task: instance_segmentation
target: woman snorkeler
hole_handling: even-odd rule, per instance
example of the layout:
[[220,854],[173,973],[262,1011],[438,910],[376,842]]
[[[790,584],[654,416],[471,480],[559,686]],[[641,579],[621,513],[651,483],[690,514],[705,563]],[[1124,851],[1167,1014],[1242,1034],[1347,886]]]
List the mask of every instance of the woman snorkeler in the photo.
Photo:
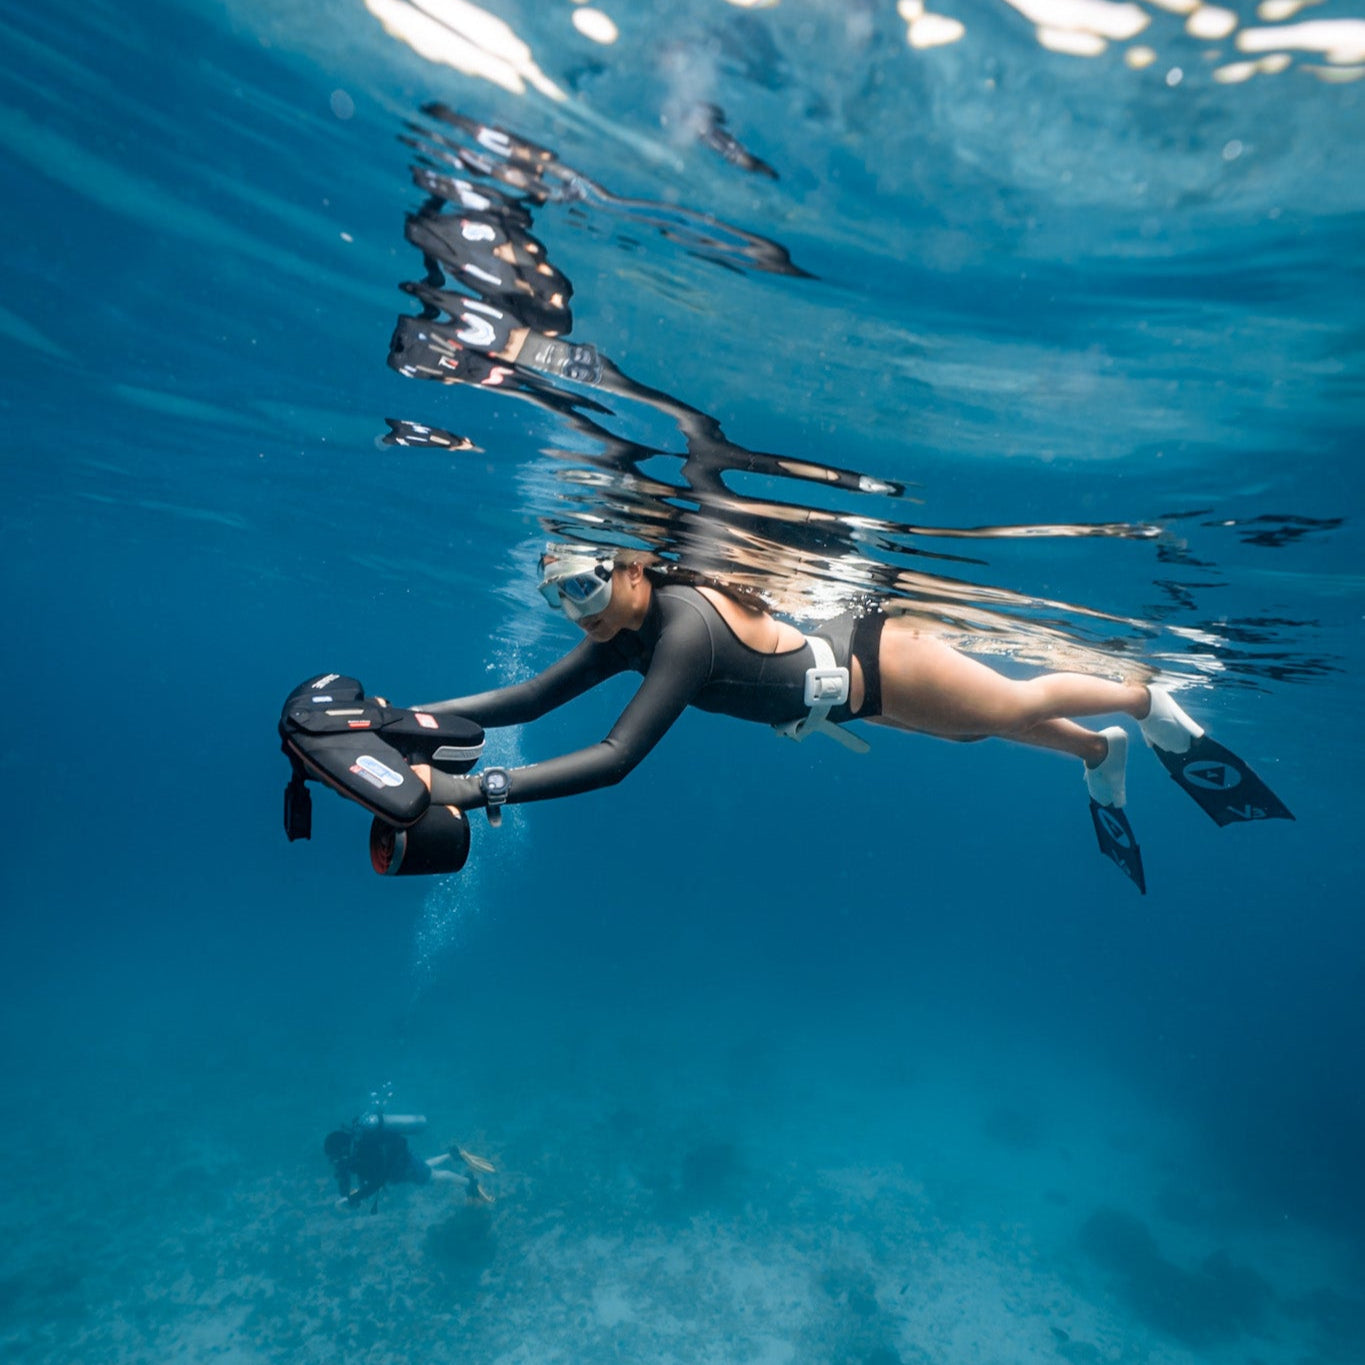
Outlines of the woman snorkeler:
[[1074,718],[1113,714],[1130,716],[1173,776],[1219,824],[1292,815],[1243,762],[1214,742],[1160,687],[1067,672],[1014,680],[963,654],[902,616],[847,613],[821,624],[811,637],[719,586],[685,584],[650,566],[636,553],[550,545],[541,559],[541,594],[583,631],[585,638],[563,658],[527,682],[419,707],[424,712],[457,714],[490,729],[533,721],[624,670],[643,674],[642,685],[603,741],[575,752],[523,767],[462,777],[418,767],[436,802],[465,810],[572,795],[612,785],[632,771],[688,706],[772,725],[797,739],[819,730],[860,751],[867,745],[843,726],[854,720],[960,741],[996,737],[1081,758],[1100,847],[1144,890],[1141,858],[1124,813],[1127,731],[1116,725],[1095,731]]

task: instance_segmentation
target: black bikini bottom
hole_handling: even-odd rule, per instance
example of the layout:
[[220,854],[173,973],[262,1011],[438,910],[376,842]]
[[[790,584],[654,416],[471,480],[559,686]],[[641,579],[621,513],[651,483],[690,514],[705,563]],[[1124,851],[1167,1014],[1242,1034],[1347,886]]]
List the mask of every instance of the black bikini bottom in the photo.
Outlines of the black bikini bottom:
[[882,632],[887,619],[884,613],[877,611],[857,618],[852,635],[851,653],[861,666],[864,683],[864,698],[854,717],[870,718],[882,715],[882,691],[880,667],[880,647]]
[[882,632],[887,619],[884,613],[877,611],[861,616],[846,613],[823,623],[817,633],[829,642],[838,665],[847,667],[851,659],[857,659],[861,667],[864,685],[863,703],[855,713],[848,704],[832,708],[828,719],[838,725],[856,718],[870,719],[882,715],[882,695],[880,665],[880,644]]

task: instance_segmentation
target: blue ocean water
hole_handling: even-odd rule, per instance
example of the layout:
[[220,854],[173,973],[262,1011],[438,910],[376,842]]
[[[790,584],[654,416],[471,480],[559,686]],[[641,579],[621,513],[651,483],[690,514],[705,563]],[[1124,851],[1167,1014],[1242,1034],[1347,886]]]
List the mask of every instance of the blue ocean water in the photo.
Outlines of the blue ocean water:
[[[1365,1358],[1364,935],[1359,923],[1361,520],[1365,310],[1365,21],[1354,2],[1249,6],[844,3],[285,3],[153,0],[0,10],[4,634],[15,718],[0,754],[6,829],[1,1007],[8,1191],[0,1216],[0,1351],[12,1362],[1193,1362],[1351,1362]],[[1097,854],[1074,759],[878,732],[868,756],[690,712],[623,786],[474,823],[471,863],[457,878],[378,880],[367,866],[364,813],[320,791],[311,843],[284,840],[278,706],[301,678],[335,667],[406,703],[530,676],[574,639],[537,597],[534,564],[546,537],[638,546],[761,590],[805,622],[872,598],[899,604],[1010,672],[1061,666],[1167,679],[1210,731],[1253,762],[1298,818],[1217,830],[1134,742],[1128,805],[1148,863],[1145,899]],[[571,375],[491,356],[434,384],[390,365],[391,336],[436,280],[413,237],[437,175],[491,199],[571,292],[524,324],[587,349]],[[419,1156],[458,1141],[496,1164],[487,1207],[400,1187],[361,1215],[336,1211],[321,1139],[388,1084],[394,1109],[427,1114]],[[520,732],[490,734],[490,758],[527,763],[598,740],[631,693],[625,679]],[[447,258],[442,289],[514,313],[531,295],[482,291]]]

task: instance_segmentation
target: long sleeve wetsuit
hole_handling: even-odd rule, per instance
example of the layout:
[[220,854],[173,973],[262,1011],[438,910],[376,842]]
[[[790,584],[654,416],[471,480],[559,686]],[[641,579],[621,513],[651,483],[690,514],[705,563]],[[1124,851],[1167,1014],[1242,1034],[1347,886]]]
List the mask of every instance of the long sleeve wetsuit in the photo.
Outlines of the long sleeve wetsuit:
[[[531,722],[622,671],[637,671],[645,680],[604,741],[576,752],[511,770],[508,802],[528,802],[581,793],[617,783],[644,758],[688,706],[767,724],[782,724],[806,716],[805,678],[815,659],[809,644],[778,654],[762,654],[741,642],[712,603],[696,589],[679,585],[656,587],[640,630],[619,632],[610,642],[581,641],[570,653],[528,682],[420,707],[423,711],[457,713],[489,729]],[[434,775],[433,800],[467,809],[487,804],[477,778]],[[818,633],[832,641],[838,662],[846,665],[852,617],[826,623]],[[844,706],[831,713],[832,721],[850,717]]]

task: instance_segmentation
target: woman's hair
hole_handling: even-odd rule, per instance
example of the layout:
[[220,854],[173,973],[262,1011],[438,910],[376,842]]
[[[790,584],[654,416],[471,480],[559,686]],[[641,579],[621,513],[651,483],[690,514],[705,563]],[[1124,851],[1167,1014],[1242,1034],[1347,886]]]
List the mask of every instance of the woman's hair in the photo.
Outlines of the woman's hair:
[[549,561],[570,555],[591,556],[613,560],[617,569],[639,564],[655,588],[670,584],[711,589],[726,596],[746,610],[767,613],[772,609],[761,592],[751,587],[729,583],[705,573],[662,559],[654,551],[638,548],[580,544],[548,544],[541,560],[542,572]]
[[[745,609],[756,612],[766,613],[770,611],[770,607],[760,592],[750,587],[730,584],[700,572],[678,565],[656,562],[645,564],[645,572],[654,588],[675,584],[697,588],[704,587],[720,593],[729,598]],[[636,562],[644,562],[642,558]]]

